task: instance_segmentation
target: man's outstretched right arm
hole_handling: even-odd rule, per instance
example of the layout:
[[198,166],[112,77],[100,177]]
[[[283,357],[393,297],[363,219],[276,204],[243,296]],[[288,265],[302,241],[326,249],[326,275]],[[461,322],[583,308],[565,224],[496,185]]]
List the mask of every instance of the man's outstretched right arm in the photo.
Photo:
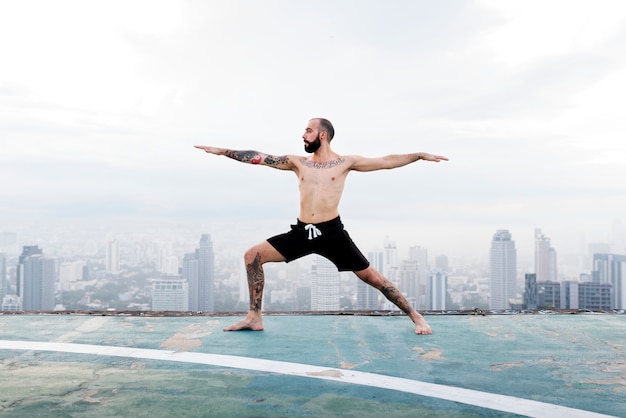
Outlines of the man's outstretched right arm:
[[203,150],[207,153],[218,155],[223,155],[240,162],[258,165],[263,165],[284,170],[291,170],[295,167],[289,157],[290,156],[275,156],[252,150],[239,151],[209,146],[196,145],[193,147]]

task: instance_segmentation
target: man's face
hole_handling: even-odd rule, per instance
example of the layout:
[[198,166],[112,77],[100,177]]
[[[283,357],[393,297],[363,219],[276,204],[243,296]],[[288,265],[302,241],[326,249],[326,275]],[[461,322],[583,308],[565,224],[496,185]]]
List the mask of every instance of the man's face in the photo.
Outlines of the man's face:
[[304,147],[305,151],[309,153],[313,153],[319,149],[321,145],[321,141],[320,134],[318,130],[319,126],[319,121],[315,120],[309,121],[309,123],[302,137],[304,141]]
[[311,153],[313,153],[319,149],[321,145],[321,142],[319,134],[317,134],[315,141],[309,142],[306,139],[304,148],[306,152]]

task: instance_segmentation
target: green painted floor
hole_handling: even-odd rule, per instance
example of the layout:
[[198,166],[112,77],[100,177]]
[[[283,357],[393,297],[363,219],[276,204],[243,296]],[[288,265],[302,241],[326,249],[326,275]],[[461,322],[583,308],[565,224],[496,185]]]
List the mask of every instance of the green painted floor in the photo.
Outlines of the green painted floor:
[[[491,393],[581,410],[614,416],[626,417],[626,314],[579,314],[575,315],[547,315],[427,316],[434,335],[415,336],[410,320],[402,316],[297,315],[265,317],[265,332],[222,332],[221,328],[241,318],[214,316],[161,317],[74,315],[0,315],[0,417],[409,417],[432,416],[453,417],[518,416],[514,413],[445,399],[450,388],[462,388],[480,392],[477,398],[489,399]],[[143,355],[86,354],[49,350],[41,344],[52,343],[81,349],[82,345],[144,349],[148,352],[223,354],[245,358],[235,367],[195,362],[168,361]],[[347,383],[333,377],[361,371],[381,381],[388,376],[435,384],[442,396],[424,396],[392,389]],[[252,369],[256,359],[272,360],[288,370],[291,363],[327,367],[329,379],[319,379],[285,373]],[[14,341],[26,345],[19,349],[9,347]]]

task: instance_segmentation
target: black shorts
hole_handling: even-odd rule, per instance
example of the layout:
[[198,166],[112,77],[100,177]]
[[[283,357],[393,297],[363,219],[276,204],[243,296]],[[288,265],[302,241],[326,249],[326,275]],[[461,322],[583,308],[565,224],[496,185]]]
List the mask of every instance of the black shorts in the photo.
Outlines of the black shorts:
[[286,263],[310,254],[318,254],[328,259],[341,271],[358,271],[366,269],[370,264],[351,239],[344,227],[339,217],[332,220],[316,224],[306,224],[298,220],[296,225],[291,225],[291,231],[272,237],[267,240],[278,252],[286,258]]

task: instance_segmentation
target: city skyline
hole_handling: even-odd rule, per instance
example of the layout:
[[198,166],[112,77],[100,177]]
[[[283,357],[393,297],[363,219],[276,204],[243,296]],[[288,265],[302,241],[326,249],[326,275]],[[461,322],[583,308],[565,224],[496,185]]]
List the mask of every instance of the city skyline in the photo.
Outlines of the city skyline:
[[[189,244],[182,241],[176,243],[139,236],[129,239],[108,239],[95,245],[86,242],[89,252],[83,253],[59,240],[49,248],[56,254],[52,257],[37,245],[22,247],[20,256],[0,251],[0,271],[11,272],[8,278],[12,284],[5,289],[4,310],[39,310],[64,309],[62,304],[55,305],[54,300],[69,302],[71,306],[83,306],[88,309],[104,309],[113,304],[113,310],[146,310],[150,305],[145,298],[150,287],[152,310],[183,310],[208,312],[240,309],[246,292],[240,285],[246,281],[240,258],[226,258],[214,253],[210,234],[202,233],[194,254],[188,252]],[[493,236],[490,252],[490,266],[458,265],[449,270],[447,256],[428,257],[428,249],[420,246],[408,247],[408,258],[399,254],[397,244],[387,236],[383,242],[383,249],[368,253],[369,258],[382,265],[387,277],[395,283],[415,308],[422,311],[458,309],[489,308],[498,310],[523,309],[535,299],[528,299],[526,293],[537,292],[539,308],[576,309],[625,309],[626,287],[623,276],[626,255],[611,254],[607,245],[596,245],[589,269],[583,270],[576,276],[559,274],[555,277],[548,277],[542,264],[549,258],[548,265],[556,261],[556,250],[550,247],[550,240],[538,227],[535,231],[535,273],[523,266],[518,265],[514,238],[508,230],[497,230]],[[377,309],[396,310],[379,297],[369,306],[364,306],[361,284],[354,275],[340,275],[331,263],[318,256],[311,256],[290,264],[275,263],[268,267],[268,296],[274,309],[301,310]],[[219,269],[219,279],[215,280],[211,272],[205,291],[200,284],[197,266],[206,262],[214,269]],[[14,235],[2,231],[0,244],[5,245]],[[205,298],[204,294],[211,294],[208,305],[200,306],[199,300]],[[172,264],[183,266],[176,273],[171,270],[173,257],[179,259]],[[309,302],[302,298],[305,288],[311,293]],[[82,299],[78,301],[63,296],[64,292]],[[97,294],[105,294],[114,299],[98,299]],[[213,298],[219,299],[219,309],[213,307]],[[531,276],[535,285],[528,284]],[[69,249],[72,255],[63,254]],[[215,265],[214,258],[221,259]],[[554,266],[548,269],[556,273]]]
[[279,154],[303,154],[301,135],[309,117],[323,116],[333,121],[337,134],[332,147],[339,153],[373,156],[418,151],[434,152],[451,158],[444,164],[417,163],[390,172],[352,173],[339,210],[347,229],[365,252],[388,234],[403,248],[421,244],[433,254],[481,258],[494,230],[508,228],[517,240],[521,259],[533,251],[535,227],[542,228],[561,255],[582,251],[587,243],[608,242],[620,253],[626,248],[625,143],[621,101],[626,92],[626,62],[623,58],[626,33],[626,4],[620,1],[513,1],[401,2],[392,7],[384,1],[318,3],[319,7],[278,0],[267,5],[254,2],[131,1],[96,4],[65,0],[58,3],[30,0],[0,4],[0,51],[5,58],[0,74],[0,231],[74,222],[87,225],[122,221],[197,222],[200,230],[218,223],[248,246],[287,229],[298,214],[297,182],[295,176],[263,167],[252,167],[199,152],[191,146],[198,143]]
[[[120,241],[117,245],[149,239],[159,242],[184,243],[190,251],[194,251],[193,242],[197,241],[197,235],[210,231],[214,242],[221,248],[222,256],[240,259],[243,264],[243,253],[251,245],[281,230],[283,223],[278,221],[257,222],[253,229],[243,222],[236,224],[218,222],[202,223],[175,221],[157,222],[142,220],[143,221],[102,224],[95,226],[65,221],[57,223],[39,225],[31,230],[15,228],[0,229],[0,234],[11,236],[15,241],[13,245],[7,246],[0,245],[0,251],[17,254],[23,245],[37,245],[52,248],[67,248],[68,256],[79,248],[88,248],[92,251],[101,244],[103,251],[113,241]],[[618,254],[626,254],[626,247],[622,247],[620,241],[586,241],[582,235],[577,240],[565,242],[553,239],[554,235],[548,228],[537,228],[527,229],[500,227],[487,230],[484,226],[481,235],[488,237],[473,245],[464,241],[456,242],[445,235],[431,242],[415,238],[410,232],[402,231],[402,226],[392,227],[393,221],[381,221],[375,224],[368,222],[348,222],[350,235],[365,254],[372,251],[383,251],[389,240],[398,248],[396,257],[402,260],[411,258],[411,247],[424,247],[428,252],[428,262],[434,264],[437,256],[446,256],[454,266],[480,264],[489,265],[489,248],[494,232],[500,229],[507,229],[515,237],[519,266],[526,272],[536,272],[537,239],[536,234],[539,229],[549,238],[552,250],[557,254],[555,262],[559,275],[567,277],[575,277],[582,273],[588,273],[591,267],[591,258],[594,252]],[[109,227],[114,228],[112,233]]]

